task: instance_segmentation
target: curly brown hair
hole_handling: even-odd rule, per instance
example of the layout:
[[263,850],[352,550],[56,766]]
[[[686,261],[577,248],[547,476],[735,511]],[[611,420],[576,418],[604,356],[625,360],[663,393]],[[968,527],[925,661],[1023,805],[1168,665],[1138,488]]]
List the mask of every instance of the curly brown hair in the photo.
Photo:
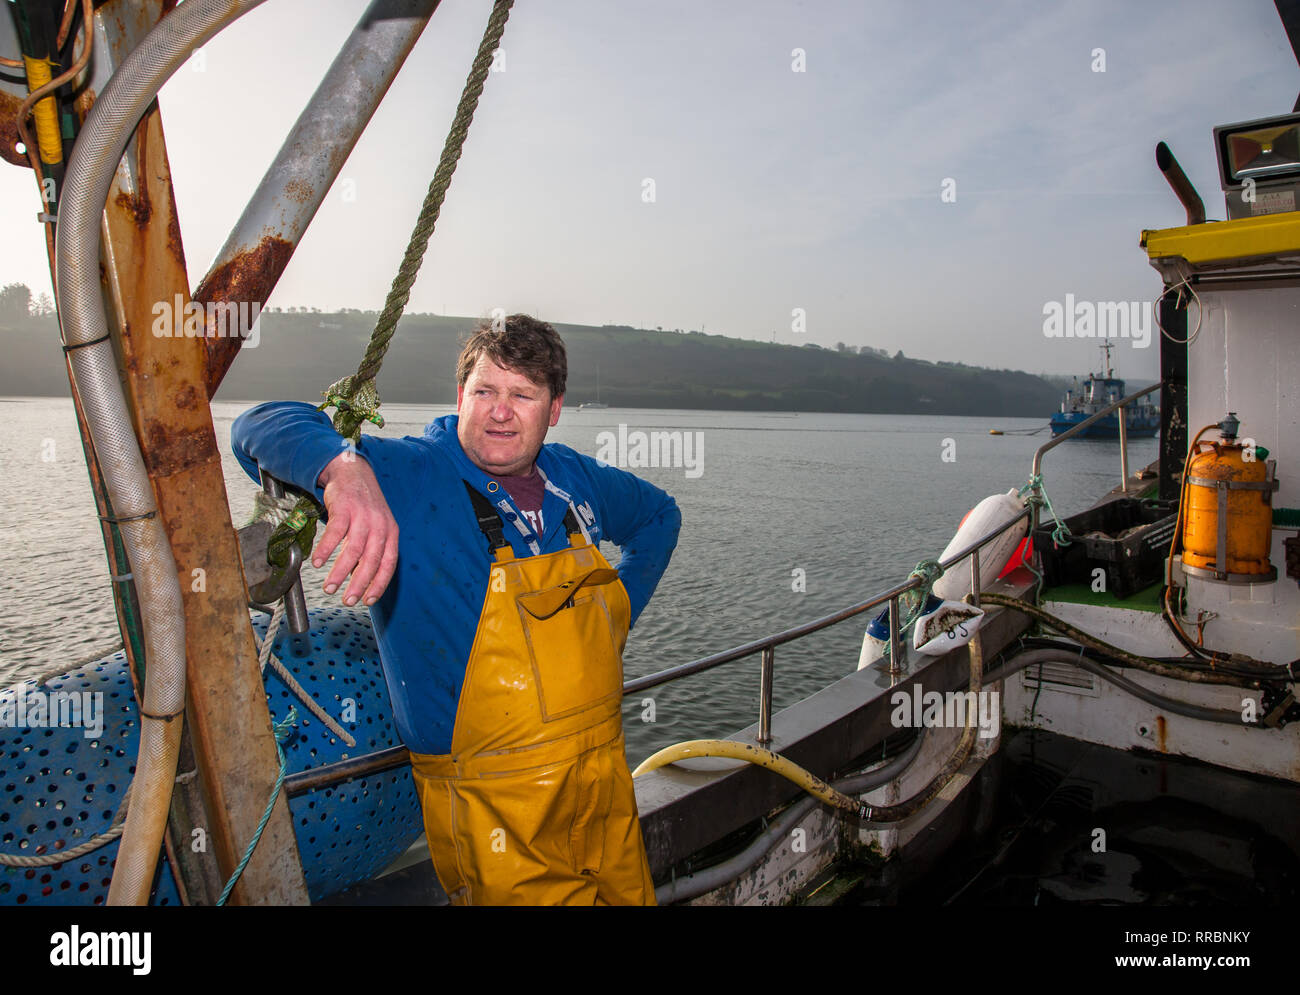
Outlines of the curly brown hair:
[[463,388],[481,355],[486,355],[501,367],[522,374],[535,384],[547,386],[553,399],[566,393],[567,357],[564,343],[552,325],[525,314],[514,314],[505,318],[503,323],[485,320],[464,344],[457,363],[457,385]]

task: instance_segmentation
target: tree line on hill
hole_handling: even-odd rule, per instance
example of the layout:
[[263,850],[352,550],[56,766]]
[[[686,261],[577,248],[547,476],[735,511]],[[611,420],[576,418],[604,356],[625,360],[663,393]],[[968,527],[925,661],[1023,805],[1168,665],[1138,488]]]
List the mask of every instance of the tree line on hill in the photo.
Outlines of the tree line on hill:
[[[568,405],[598,400],[612,407],[1047,417],[1060,403],[1060,389],[1043,378],[1019,371],[986,369],[953,362],[919,360],[869,347],[775,344],[700,333],[555,323],[569,351]],[[322,389],[355,369],[373,329],[374,312],[265,309],[261,315],[257,348],[244,348],[216,395],[223,400],[290,398],[317,401]],[[411,403],[455,403],[455,358],[478,319],[410,313],[403,318],[378,380],[384,401]],[[18,284],[0,288],[0,344],[7,358],[0,372],[0,394],[68,396],[68,388],[52,306]]]

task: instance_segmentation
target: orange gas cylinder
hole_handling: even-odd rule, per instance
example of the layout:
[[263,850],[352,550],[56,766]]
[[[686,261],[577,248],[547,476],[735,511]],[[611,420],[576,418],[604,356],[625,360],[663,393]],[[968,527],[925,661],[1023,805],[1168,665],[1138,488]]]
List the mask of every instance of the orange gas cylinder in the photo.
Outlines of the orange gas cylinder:
[[1271,496],[1276,487],[1273,462],[1266,459],[1268,450],[1236,441],[1236,419],[1230,416],[1219,442],[1199,442],[1186,466],[1186,493],[1183,509],[1183,565],[1188,574],[1235,583],[1267,582],[1277,577],[1269,559],[1272,522]]

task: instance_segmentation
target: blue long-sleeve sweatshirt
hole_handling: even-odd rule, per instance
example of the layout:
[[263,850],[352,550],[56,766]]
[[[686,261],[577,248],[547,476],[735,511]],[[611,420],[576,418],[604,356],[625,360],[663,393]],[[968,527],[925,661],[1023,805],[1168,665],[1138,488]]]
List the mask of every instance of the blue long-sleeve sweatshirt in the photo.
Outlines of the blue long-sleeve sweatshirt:
[[[370,610],[400,737],[416,753],[448,754],[454,720],[479,614],[485,599],[492,561],[462,480],[498,504],[506,489],[487,490],[493,477],[471,463],[457,439],[457,415],[445,416],[428,425],[422,438],[387,439],[364,435],[356,453],[372,467],[400,530],[396,573],[382,596]],[[628,594],[634,624],[668,565],[680,528],[681,516],[673,497],[642,479],[553,442],[543,446],[535,462],[549,482],[542,508],[546,534],[538,538],[541,553],[557,552],[569,546],[563,522],[568,503],[556,491],[567,492],[593,543],[606,539],[623,549],[618,572]],[[259,467],[322,500],[318,475],[346,446],[324,414],[301,402],[270,402],[238,416],[232,427],[232,448],[241,465],[256,481]],[[504,531],[518,557],[532,554],[525,536],[508,526]]]

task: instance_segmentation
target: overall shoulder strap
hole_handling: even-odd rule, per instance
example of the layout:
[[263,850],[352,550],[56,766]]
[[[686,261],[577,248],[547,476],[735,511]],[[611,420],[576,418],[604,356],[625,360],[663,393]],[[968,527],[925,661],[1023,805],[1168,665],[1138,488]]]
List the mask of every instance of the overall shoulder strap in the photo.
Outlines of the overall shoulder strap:
[[[488,541],[490,550],[494,551],[499,548],[510,548],[509,542],[505,539],[503,522],[497,510],[490,501],[466,481],[462,480],[473,505],[477,522],[482,532]],[[566,534],[584,536],[583,531],[570,504],[566,509],[564,519]]]
[[508,549],[510,545],[504,535],[503,522],[493,505],[479,492],[466,481],[462,481],[471,500],[479,527],[488,542],[491,551],[504,547]]
[[564,525],[567,534],[571,535],[586,536],[575,515],[571,503],[566,508],[564,519]]

